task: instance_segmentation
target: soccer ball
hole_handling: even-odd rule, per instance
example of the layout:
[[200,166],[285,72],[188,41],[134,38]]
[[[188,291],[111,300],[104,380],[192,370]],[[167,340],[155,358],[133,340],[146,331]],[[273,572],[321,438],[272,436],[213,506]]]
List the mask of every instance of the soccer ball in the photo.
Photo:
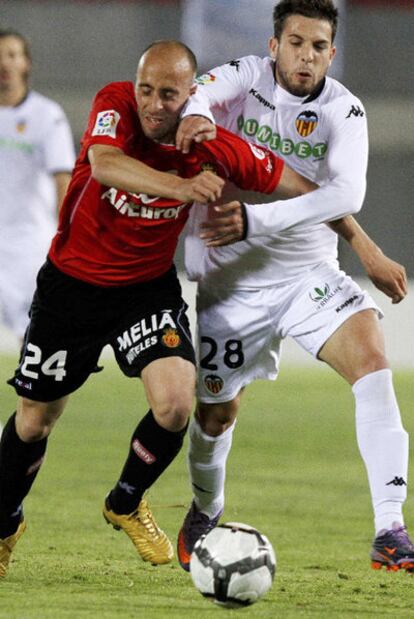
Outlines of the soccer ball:
[[272,546],[267,538],[257,530],[246,524],[229,522],[221,524],[199,539],[196,543],[191,556],[190,567],[191,576],[195,586],[202,595],[225,607],[232,608],[251,605],[264,595],[271,587],[276,568],[276,557]]

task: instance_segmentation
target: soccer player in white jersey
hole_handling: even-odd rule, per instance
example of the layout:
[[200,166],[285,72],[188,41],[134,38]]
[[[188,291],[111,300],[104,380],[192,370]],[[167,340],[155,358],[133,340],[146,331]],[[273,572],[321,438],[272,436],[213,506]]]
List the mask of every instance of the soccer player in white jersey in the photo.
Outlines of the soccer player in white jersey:
[[[269,42],[270,58],[244,57],[211,71],[199,79],[200,87],[185,113],[191,116],[178,138],[180,147],[187,148],[193,138],[199,141],[209,134],[208,116],[210,107],[218,124],[278,152],[294,168],[321,185],[315,192],[286,201],[257,207],[244,205],[248,224],[246,240],[227,247],[220,247],[227,230],[210,222],[202,234],[209,247],[196,262],[193,258],[198,241],[199,221],[193,221],[187,239],[186,265],[190,275],[199,281],[197,302],[200,358],[197,412],[190,428],[189,465],[194,498],[178,538],[178,554],[182,567],[188,570],[191,551],[197,538],[215,526],[224,508],[225,466],[243,388],[257,378],[275,379],[278,372],[281,341],[288,335],[316,358],[332,366],[351,386],[355,398],[357,442],[367,471],[374,513],[375,537],[371,554],[373,568],[414,569],[414,547],[405,529],[402,507],[407,494],[408,436],[403,427],[386,356],[380,322],[381,312],[371,297],[338,267],[337,237],[327,224],[360,210],[365,192],[368,146],[366,116],[362,102],[337,81],[325,76],[336,52],[333,45],[337,24],[337,11],[331,0],[282,0],[274,8],[274,35]],[[368,267],[367,257],[373,246],[348,216],[338,227],[350,238],[356,233],[361,258]],[[394,284],[382,287],[397,303],[405,294],[405,274],[396,267]],[[392,270],[396,265],[384,258],[381,268]]]
[[28,83],[31,67],[31,56],[27,40],[20,34],[10,30],[0,30],[0,312],[3,321],[19,338],[23,337],[28,321],[28,312],[35,285],[36,275],[46,256],[51,239],[55,231],[57,219],[57,207],[61,204],[68,185],[75,158],[74,146],[70,128],[64,112],[57,103],[30,89]]

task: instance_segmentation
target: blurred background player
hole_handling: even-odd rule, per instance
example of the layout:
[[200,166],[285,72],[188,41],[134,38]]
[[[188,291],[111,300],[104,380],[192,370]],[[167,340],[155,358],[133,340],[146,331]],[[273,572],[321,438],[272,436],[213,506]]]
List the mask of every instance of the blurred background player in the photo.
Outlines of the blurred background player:
[[74,146],[70,128],[63,110],[57,103],[30,89],[29,84],[32,63],[28,41],[20,33],[10,30],[0,30],[0,319],[21,341],[28,323],[28,312],[35,285],[36,275],[46,256],[51,239],[56,230],[57,214],[68,186],[75,158]]
[[225,462],[231,447],[232,434],[244,387],[257,378],[276,379],[279,367],[281,341],[289,336],[312,355],[328,364],[351,385],[356,405],[356,425],[358,445],[367,470],[375,521],[375,538],[371,554],[374,568],[385,564],[393,569],[414,568],[414,548],[405,529],[402,507],[407,495],[408,437],[401,420],[379,322],[381,312],[371,297],[340,269],[337,260],[337,237],[323,222],[329,222],[349,240],[369,272],[375,262],[373,281],[397,303],[407,294],[406,274],[403,268],[384,256],[353,220],[333,221],[360,210],[365,195],[368,146],[366,117],[362,102],[341,84],[326,75],[336,52],[333,43],[337,26],[337,11],[331,0],[282,0],[274,8],[274,35],[269,41],[270,58],[250,56],[232,61],[203,75],[185,113],[191,117],[183,121],[176,141],[185,151],[191,139],[198,140],[208,132],[209,107],[218,123],[259,144],[266,144],[281,153],[293,168],[322,185],[319,190],[285,203],[262,205],[261,209],[246,205],[248,226],[247,240],[227,248],[218,248],[226,231],[215,223],[204,225],[203,237],[211,247],[196,266],[191,259],[192,247],[197,242],[198,222],[191,222],[193,234],[187,237],[187,271],[199,281],[197,303],[200,364],[197,413],[190,427],[189,463],[194,499],[179,534],[178,553],[183,569],[189,569],[189,558],[196,539],[216,525],[224,507]]

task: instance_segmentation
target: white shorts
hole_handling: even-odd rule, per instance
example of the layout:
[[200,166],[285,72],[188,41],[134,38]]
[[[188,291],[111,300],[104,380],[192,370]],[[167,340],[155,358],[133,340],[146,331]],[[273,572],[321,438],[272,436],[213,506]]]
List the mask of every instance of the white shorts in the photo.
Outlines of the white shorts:
[[276,379],[278,373],[282,340],[288,336],[292,337],[299,345],[315,357],[328,338],[352,315],[366,309],[374,309],[382,318],[382,312],[368,293],[364,291],[348,276],[333,265],[324,263],[309,272],[303,277],[288,285],[246,290],[211,289],[199,284],[197,299],[199,372],[197,394],[200,401],[207,403],[218,403],[232,400],[242,388],[256,379]]

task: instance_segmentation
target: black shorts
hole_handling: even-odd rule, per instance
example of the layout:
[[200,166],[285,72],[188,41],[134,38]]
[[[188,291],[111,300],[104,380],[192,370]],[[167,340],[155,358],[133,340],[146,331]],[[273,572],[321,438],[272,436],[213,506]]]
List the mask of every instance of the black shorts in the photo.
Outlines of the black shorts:
[[84,383],[92,372],[96,371],[99,357],[103,347],[108,344],[112,346],[119,366],[124,374],[130,377],[139,377],[143,368],[154,360],[171,356],[178,356],[195,364],[195,357],[186,310],[188,306],[182,299],[180,286],[174,266],[163,276],[147,282],[114,288],[103,288],[86,283],[62,273],[48,260],[39,271],[36,290],[30,312],[30,324],[26,332],[19,365],[14,376],[9,382],[21,396],[38,401],[46,402],[55,400],[74,391]]

